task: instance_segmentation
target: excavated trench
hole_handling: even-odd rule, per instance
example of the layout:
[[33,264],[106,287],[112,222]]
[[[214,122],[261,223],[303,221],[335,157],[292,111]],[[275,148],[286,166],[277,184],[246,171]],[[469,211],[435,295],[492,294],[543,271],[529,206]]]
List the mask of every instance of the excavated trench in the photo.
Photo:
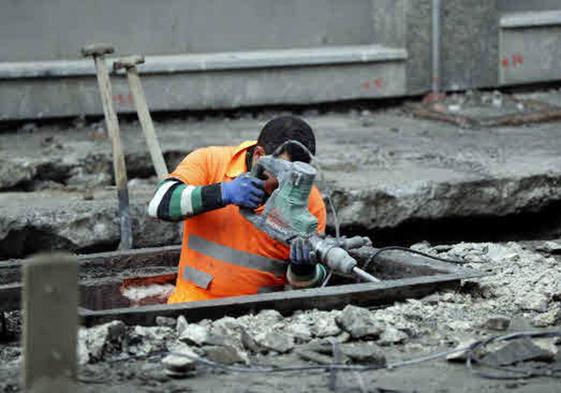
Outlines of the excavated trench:
[[[549,240],[561,237],[561,201],[556,201],[548,204],[535,211],[504,215],[475,215],[468,217],[453,216],[439,219],[418,219],[408,220],[395,227],[371,229],[366,228],[362,225],[345,225],[341,227],[341,232],[350,236],[356,235],[367,236],[371,239],[374,245],[380,247],[391,245],[406,246],[421,242],[427,242],[431,244],[453,244],[461,242],[500,242],[534,240]],[[335,231],[331,225],[328,229],[329,234],[333,235]]]
[[[271,308],[288,315],[297,310],[313,309],[326,310],[339,309],[349,304],[368,306],[386,305],[400,300],[422,297],[439,290],[459,287],[461,279],[480,277],[485,274],[470,269],[398,250],[390,250],[373,258],[379,249],[363,247],[349,251],[361,267],[368,266],[367,270],[382,281],[364,286],[352,275],[335,273],[325,288],[286,291],[210,301],[200,304],[196,302],[172,306],[164,305],[175,284],[179,247],[158,248],[85,255],[79,256],[80,270],[80,304],[83,323],[92,325],[117,319],[129,324],[153,325],[157,316],[176,317],[183,314],[191,321],[220,318],[226,315],[235,316]],[[10,317],[0,328],[4,340],[17,337],[19,330],[19,310],[21,299],[22,261],[4,261],[0,266],[0,310]]]

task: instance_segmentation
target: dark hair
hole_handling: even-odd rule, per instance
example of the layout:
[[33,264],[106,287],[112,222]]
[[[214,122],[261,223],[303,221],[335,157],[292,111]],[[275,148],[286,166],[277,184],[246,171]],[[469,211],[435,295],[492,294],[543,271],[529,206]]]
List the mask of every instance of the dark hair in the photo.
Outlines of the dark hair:
[[300,161],[308,163],[312,160],[309,154],[301,147],[296,144],[289,143],[279,152],[275,152],[282,144],[290,140],[294,140],[301,143],[314,155],[316,150],[315,137],[312,128],[302,119],[292,116],[280,116],[269,121],[262,129],[258,138],[257,145],[263,147],[266,154],[281,153],[286,151],[292,161]]

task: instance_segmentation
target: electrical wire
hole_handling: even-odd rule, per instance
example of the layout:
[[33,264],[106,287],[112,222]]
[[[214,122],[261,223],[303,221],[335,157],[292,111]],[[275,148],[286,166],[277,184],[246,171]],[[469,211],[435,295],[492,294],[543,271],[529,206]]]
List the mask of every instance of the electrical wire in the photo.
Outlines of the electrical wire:
[[382,253],[388,251],[394,250],[398,250],[426,257],[435,260],[447,263],[458,264],[460,265],[470,263],[470,261],[465,261],[449,259],[444,258],[433,255],[416,250],[410,248],[398,246],[389,246],[387,247],[383,247],[374,252],[364,264],[362,268],[363,270],[367,270],[372,262]]

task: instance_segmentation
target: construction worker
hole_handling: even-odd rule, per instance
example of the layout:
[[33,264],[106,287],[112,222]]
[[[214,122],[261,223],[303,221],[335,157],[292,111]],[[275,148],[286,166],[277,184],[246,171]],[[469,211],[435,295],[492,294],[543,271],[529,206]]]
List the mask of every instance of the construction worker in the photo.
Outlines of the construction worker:
[[[188,155],[168,177],[160,183],[156,192],[148,207],[148,214],[152,217],[168,221],[184,221],[184,233],[176,286],[167,303],[175,303],[244,295],[283,290],[287,284],[297,289],[314,286],[322,282],[326,273],[324,267],[312,258],[308,243],[300,239],[293,241],[289,247],[271,238],[253,225],[240,214],[239,207],[255,209],[259,213],[266,198],[264,181],[250,175],[251,166],[266,154],[271,154],[285,142],[292,140],[302,143],[311,154],[315,154],[315,136],[310,126],[304,120],[291,116],[282,116],[269,121],[261,131],[257,141],[248,141],[236,146],[216,146],[198,149]],[[318,233],[324,233],[326,218],[325,206],[318,190],[314,185],[308,201],[308,209],[318,220]],[[300,145],[287,143],[280,157],[292,161],[310,162],[311,156]]]

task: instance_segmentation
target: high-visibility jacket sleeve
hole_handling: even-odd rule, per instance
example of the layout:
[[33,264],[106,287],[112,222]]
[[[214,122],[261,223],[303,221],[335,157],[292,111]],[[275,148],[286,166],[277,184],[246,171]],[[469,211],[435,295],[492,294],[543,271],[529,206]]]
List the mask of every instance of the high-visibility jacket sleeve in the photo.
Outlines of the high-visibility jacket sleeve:
[[206,149],[199,149],[188,155],[168,177],[160,183],[148,207],[148,216],[168,221],[180,221],[186,218],[225,206],[222,200],[220,183],[209,184],[212,177],[210,171],[214,169],[209,167],[208,156]]
[[186,184],[179,180],[170,178],[162,181],[148,206],[148,212],[149,216],[167,221],[180,221],[186,218],[212,210],[224,207],[221,195],[221,186],[219,183],[205,186],[194,186]]

